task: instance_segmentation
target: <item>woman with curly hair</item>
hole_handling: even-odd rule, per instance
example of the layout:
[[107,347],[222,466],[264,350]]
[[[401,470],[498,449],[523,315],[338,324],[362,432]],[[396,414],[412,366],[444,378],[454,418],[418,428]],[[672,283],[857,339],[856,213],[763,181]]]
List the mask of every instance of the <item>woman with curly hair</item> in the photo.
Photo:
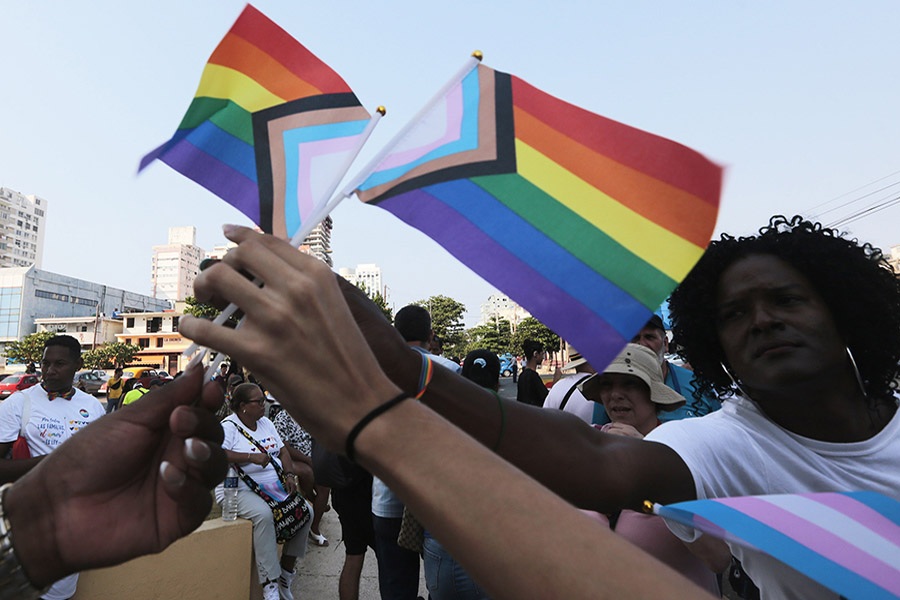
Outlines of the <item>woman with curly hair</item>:
[[681,347],[681,353],[693,368],[699,394],[710,390],[721,396],[729,394],[735,383],[721,340],[730,336],[736,315],[734,306],[717,306],[723,274],[733,265],[764,256],[803,275],[827,307],[845,347],[846,367],[858,369],[867,400],[874,405],[894,406],[892,390],[896,388],[897,365],[900,360],[900,281],[878,248],[844,238],[835,231],[796,216],[791,219],[777,216],[757,236],[736,238],[726,234],[718,241],[714,241],[682,285],[674,291],[670,299],[675,344]]

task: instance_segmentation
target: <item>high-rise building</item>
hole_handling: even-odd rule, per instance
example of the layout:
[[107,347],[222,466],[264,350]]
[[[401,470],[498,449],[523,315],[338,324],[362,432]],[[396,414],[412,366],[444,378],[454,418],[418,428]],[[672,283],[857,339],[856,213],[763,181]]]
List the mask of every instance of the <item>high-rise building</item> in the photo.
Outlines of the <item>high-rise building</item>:
[[0,267],[41,267],[42,259],[47,201],[34,195],[25,195],[7,188],[0,187]]
[[151,295],[156,298],[164,298],[173,302],[183,300],[188,296],[193,295],[193,283],[199,273],[199,265],[204,256],[204,251],[196,245],[196,228],[192,226],[170,228],[168,234],[168,244],[153,246],[151,285]]
[[364,288],[369,295],[373,295],[376,291],[386,297],[386,292],[383,286],[381,269],[375,264],[359,264],[355,269],[343,268],[339,269],[339,274],[351,283],[359,287]]
[[212,250],[207,251],[205,255],[208,259],[222,260],[230,249],[238,247],[235,243],[229,241],[224,244],[214,246]]
[[333,225],[332,217],[328,216],[314,228],[300,246],[301,251],[312,256],[326,263],[329,267],[333,267],[333,260],[331,256],[332,251],[330,242]]
[[493,294],[481,306],[481,319],[479,324],[485,324],[489,322],[494,318],[506,319],[510,323],[514,332],[519,323],[524,319],[531,316],[529,312],[523,308],[504,294]]

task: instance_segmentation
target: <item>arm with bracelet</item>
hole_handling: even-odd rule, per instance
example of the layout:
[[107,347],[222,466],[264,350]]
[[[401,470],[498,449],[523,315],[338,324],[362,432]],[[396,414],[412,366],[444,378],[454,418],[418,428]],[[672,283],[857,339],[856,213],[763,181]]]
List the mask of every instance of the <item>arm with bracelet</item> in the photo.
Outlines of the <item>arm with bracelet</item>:
[[[284,241],[230,225],[225,236],[239,244],[222,262],[204,271],[194,284],[199,301],[234,302],[246,313],[239,332],[186,316],[179,329],[199,343],[231,355],[254,371],[283,403],[330,451],[343,451],[384,481],[494,598],[608,598],[641,597],[698,598],[704,593],[679,575],[624,542],[488,449],[497,443],[502,413],[494,396],[437,366],[420,403],[408,398],[420,391],[421,357],[393,348],[389,357],[375,357],[349,309],[331,271],[325,265],[302,255]],[[538,422],[506,405],[505,432],[498,450],[503,454],[515,452],[524,442],[517,439],[524,427]],[[456,423],[471,420],[469,436],[427,406],[444,401],[455,403],[448,413]],[[396,357],[402,362],[389,377],[379,364]],[[247,272],[266,283],[259,289],[240,273]],[[534,527],[550,514],[555,515],[553,527]],[[297,393],[296,381],[304,381],[303,393]],[[510,548],[515,548],[514,560],[509,560]],[[410,453],[409,447],[428,450]],[[349,371],[339,366],[353,363]],[[535,442],[534,429],[528,439]]]

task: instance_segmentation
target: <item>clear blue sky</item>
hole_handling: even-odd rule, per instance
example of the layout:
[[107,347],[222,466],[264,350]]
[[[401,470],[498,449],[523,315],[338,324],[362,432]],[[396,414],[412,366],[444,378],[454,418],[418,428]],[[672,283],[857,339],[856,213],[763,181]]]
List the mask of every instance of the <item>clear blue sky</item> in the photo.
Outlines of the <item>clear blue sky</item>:
[[[896,198],[900,180],[899,45],[895,42],[900,6],[896,0],[846,2],[697,0],[692,2],[456,1],[319,2],[260,0],[255,5],[340,73],[370,110],[382,103],[389,109],[369,144],[374,147],[388,140],[476,48],[485,52],[485,64],[517,75],[548,92],[593,111],[690,145],[727,167],[718,231],[747,233],[761,226],[772,213],[821,212],[820,204],[834,200],[830,208],[886,185]],[[165,243],[169,226],[196,225],[199,245],[208,248],[222,242],[221,223],[249,223],[238,211],[159,162],[136,177],[139,157],[170,137],[192,98],[207,58],[245,5],[239,0],[133,2],[58,0],[39,2],[0,0],[4,50],[0,55],[0,185],[49,200],[44,269],[149,294],[151,245]],[[379,263],[396,307],[437,293],[452,296],[468,304],[467,325],[477,320],[479,306],[493,290],[434,243],[382,210],[348,200],[335,211],[334,266]],[[847,226],[853,234],[883,247],[900,243],[900,204]],[[825,221],[862,206],[858,203],[825,215]]]

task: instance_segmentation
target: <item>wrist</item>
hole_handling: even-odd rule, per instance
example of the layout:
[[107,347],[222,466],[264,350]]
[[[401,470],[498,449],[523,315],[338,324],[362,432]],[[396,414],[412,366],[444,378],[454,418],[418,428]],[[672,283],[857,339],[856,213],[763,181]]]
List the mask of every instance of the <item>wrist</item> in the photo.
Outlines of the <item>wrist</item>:
[[390,380],[403,391],[414,396],[420,391],[421,376],[423,366],[422,353],[407,346],[397,356],[387,361],[379,361],[380,365]]
[[352,462],[356,462],[356,451],[355,444],[357,439],[362,432],[375,421],[381,417],[387,412],[413,397],[405,392],[401,392],[390,399],[375,407],[361,418],[351,429],[345,441],[345,456]]
[[25,478],[6,490],[2,497],[3,517],[9,525],[9,535],[15,556],[27,580],[37,589],[44,588],[68,574],[64,567],[57,544],[56,532],[52,526],[55,520],[51,506],[50,495],[39,485],[29,485],[31,478]]

